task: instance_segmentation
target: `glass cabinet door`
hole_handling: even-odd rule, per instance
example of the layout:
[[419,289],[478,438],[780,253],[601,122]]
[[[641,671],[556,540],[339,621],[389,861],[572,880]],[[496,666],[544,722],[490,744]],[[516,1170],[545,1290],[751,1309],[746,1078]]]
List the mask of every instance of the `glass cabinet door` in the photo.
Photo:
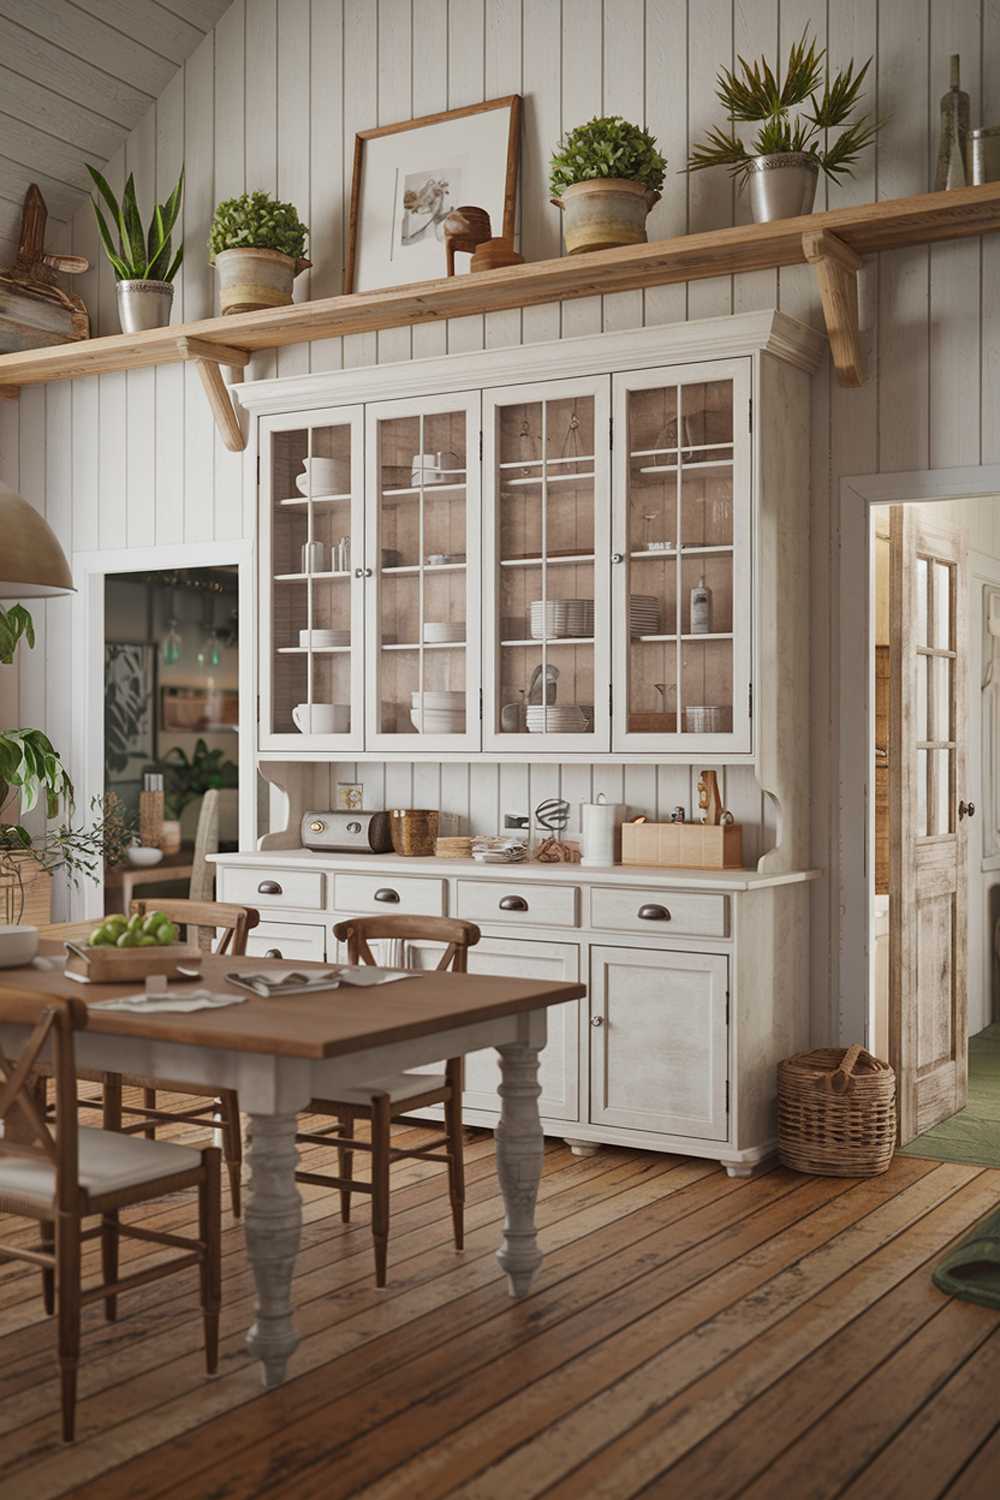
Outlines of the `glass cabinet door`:
[[615,376],[617,479],[613,563],[616,632],[614,749],[713,752],[750,752],[750,507],[749,360],[738,360]]
[[480,747],[479,510],[479,394],[380,403],[367,408],[367,472],[369,531],[367,566],[373,576],[367,592],[368,682],[368,748],[443,750]]
[[494,750],[605,751],[609,748],[610,621],[608,563],[609,537],[609,380],[607,376],[486,391],[484,409],[484,747]]
[[362,408],[356,407],[311,414],[308,419],[265,418],[261,425],[260,538],[261,603],[260,620],[260,734],[262,748],[357,749],[363,745],[364,644],[363,583],[351,563],[363,561],[363,463]]

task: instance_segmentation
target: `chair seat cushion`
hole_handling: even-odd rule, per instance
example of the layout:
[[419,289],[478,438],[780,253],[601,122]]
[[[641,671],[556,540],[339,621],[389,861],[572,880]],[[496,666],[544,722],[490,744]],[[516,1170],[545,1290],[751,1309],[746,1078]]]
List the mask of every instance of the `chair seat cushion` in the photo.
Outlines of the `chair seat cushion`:
[[[93,1197],[153,1182],[183,1172],[197,1169],[201,1161],[201,1151],[167,1142],[149,1140],[82,1126],[79,1130],[79,1184]],[[55,1192],[55,1167],[39,1155],[37,1160],[0,1156],[0,1199],[7,1197],[52,1202]]]
[[364,1085],[339,1089],[337,1100],[313,1100],[310,1109],[321,1111],[338,1103],[368,1105],[376,1094],[387,1093],[394,1104],[446,1087],[446,1075],[442,1073],[422,1073],[400,1072],[372,1080]]

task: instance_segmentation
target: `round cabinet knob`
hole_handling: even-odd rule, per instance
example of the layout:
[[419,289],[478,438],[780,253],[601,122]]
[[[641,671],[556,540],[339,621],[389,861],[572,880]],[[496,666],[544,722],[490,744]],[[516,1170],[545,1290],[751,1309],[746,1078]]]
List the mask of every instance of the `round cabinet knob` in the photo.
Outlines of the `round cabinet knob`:
[[354,577],[358,579],[364,578],[367,575],[364,569],[360,567],[356,567],[354,570]]
[[596,1016],[591,1018],[590,1024],[594,1028],[599,1028],[603,1026],[604,1022],[602,1016]]
[[400,899],[398,892],[391,888],[379,888],[374,894],[374,900],[381,903],[387,903],[391,904],[398,903]]
[[280,884],[273,880],[264,880],[259,883],[257,889],[259,894],[268,895],[277,895],[282,894],[282,888]]
[[311,831],[315,833],[320,833],[324,831],[326,824],[322,821],[317,819],[311,822],[309,826]]
[[651,921],[670,921],[670,911],[662,905],[649,903],[640,907],[637,914],[640,919]]
[[521,896],[517,895],[506,895],[499,902],[499,909],[503,911],[527,911],[529,908],[527,900]]
[[362,830],[362,824],[355,820],[353,820],[346,825],[346,831],[352,834],[359,834]]
[[283,955],[280,949],[276,948],[271,948],[266,950],[264,956],[267,958],[278,959],[282,959]]
[[373,575],[373,569],[367,566],[363,571],[364,578],[371,578]]
[[971,819],[975,814],[975,804],[971,802],[967,803],[960,800],[958,807],[958,815],[960,821],[966,817]]
[[613,564],[621,564],[624,560],[624,554],[620,552],[616,552],[612,554],[611,560]]

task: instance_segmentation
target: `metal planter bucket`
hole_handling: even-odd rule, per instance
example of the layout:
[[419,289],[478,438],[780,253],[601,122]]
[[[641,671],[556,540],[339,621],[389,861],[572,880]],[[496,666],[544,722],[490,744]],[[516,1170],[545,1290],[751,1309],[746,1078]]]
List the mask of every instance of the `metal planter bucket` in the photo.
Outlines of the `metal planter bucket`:
[[753,158],[749,181],[749,191],[753,222],[761,223],[812,213],[818,177],[818,165],[814,157],[806,153],[777,153]]
[[561,198],[553,198],[552,202],[563,210],[567,254],[644,243],[647,239],[645,224],[648,213],[660,196],[640,183],[624,179],[596,178],[572,184],[565,189]]
[[293,299],[293,283],[298,271],[309,265],[308,261],[295,259],[282,253],[266,249],[240,248],[218,252],[213,263],[218,278],[220,314],[227,315],[292,304]]
[[155,280],[130,279],[116,282],[116,298],[120,328],[123,333],[136,333],[169,325],[175,286],[171,283]]

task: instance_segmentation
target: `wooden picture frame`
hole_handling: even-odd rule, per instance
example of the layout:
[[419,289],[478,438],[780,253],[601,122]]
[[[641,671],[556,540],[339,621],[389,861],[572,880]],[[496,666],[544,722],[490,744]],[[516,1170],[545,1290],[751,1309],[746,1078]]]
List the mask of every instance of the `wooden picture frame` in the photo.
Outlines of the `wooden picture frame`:
[[[415,275],[396,274],[396,214],[402,189],[399,168],[392,183],[393,207],[385,260],[392,270],[368,267],[367,274],[361,264],[365,211],[365,181],[370,145],[406,133],[423,132],[427,161],[423,177],[432,169],[435,156],[443,160],[455,155],[455,143],[448,144],[452,132],[438,128],[495,111],[507,111],[503,184],[469,180],[466,170],[452,196],[446,192],[440,210],[442,216],[456,207],[472,203],[491,212],[493,235],[513,238],[516,230],[516,208],[521,136],[521,96],[516,94],[357,133],[355,141],[344,288],[345,294],[431,279],[445,275],[445,252],[441,243],[440,266],[430,278],[426,274],[428,257],[424,255]],[[379,228],[384,232],[386,227],[384,211]],[[383,179],[389,174],[383,166]]]

